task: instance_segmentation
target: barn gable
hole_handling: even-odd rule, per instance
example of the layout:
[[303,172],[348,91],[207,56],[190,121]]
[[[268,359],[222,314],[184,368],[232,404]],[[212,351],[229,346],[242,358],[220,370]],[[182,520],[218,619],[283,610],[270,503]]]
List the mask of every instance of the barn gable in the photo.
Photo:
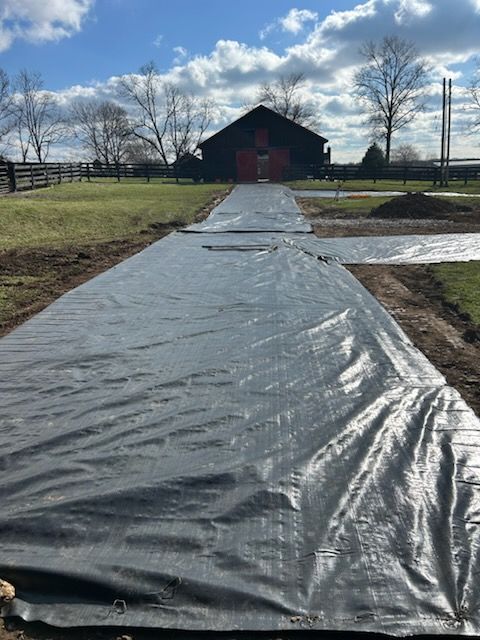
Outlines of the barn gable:
[[200,145],[206,170],[214,177],[244,182],[263,180],[281,181],[286,167],[297,164],[323,164],[325,157],[324,146],[327,140],[321,136],[286,118],[262,105],[260,105],[206,140]]

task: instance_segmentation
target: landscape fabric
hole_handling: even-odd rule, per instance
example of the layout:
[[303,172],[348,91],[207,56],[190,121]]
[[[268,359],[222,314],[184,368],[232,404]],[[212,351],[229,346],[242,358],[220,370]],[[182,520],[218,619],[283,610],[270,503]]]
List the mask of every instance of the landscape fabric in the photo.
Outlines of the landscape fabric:
[[[276,185],[247,185],[237,188],[204,224],[173,234],[67,294],[0,341],[0,578],[14,584],[18,595],[1,613],[60,626],[113,626],[216,631],[245,630],[337,630],[403,635],[480,633],[480,421],[453,388],[411,342],[385,310],[310,232],[289,190]],[[410,250],[426,255],[425,242],[412,239]],[[228,218],[236,218],[233,231],[224,227]]]

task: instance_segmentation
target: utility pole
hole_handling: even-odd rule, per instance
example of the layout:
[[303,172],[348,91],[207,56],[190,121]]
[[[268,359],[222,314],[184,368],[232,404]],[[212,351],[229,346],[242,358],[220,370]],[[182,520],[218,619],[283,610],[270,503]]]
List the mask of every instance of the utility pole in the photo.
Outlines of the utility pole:
[[445,186],[448,186],[449,178],[450,149],[451,129],[451,112],[452,90],[452,81],[453,80],[449,79],[448,105],[447,131],[447,146],[446,159],[445,182]]
[[444,186],[445,172],[445,140],[446,118],[446,80],[444,77],[443,82],[443,90],[442,113],[442,124],[441,147],[440,172],[440,186],[443,187]]
[[447,96],[446,77],[443,81],[442,119],[441,153],[440,168],[440,186],[448,186],[449,173],[450,153],[451,127],[451,110],[452,88],[452,80],[449,78],[448,89],[448,99]]

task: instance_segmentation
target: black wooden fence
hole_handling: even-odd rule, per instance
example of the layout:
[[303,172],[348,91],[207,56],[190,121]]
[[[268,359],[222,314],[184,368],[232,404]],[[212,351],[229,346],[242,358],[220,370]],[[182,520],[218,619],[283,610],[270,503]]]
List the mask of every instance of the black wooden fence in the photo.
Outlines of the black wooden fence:
[[[406,166],[389,165],[377,171],[367,171],[360,165],[341,165],[331,164],[329,165],[294,165],[285,168],[283,177],[285,181],[308,179],[328,180],[336,182],[345,182],[353,180],[385,180],[402,181],[405,185],[409,181],[428,181],[435,185],[439,183],[441,178],[441,172],[440,167],[430,165]],[[449,166],[449,181],[463,181],[464,185],[471,181],[480,179],[480,163],[475,166]]]
[[[217,174],[215,168],[205,166],[202,162],[196,163],[194,167],[168,166],[160,164],[134,164],[102,165],[98,163],[22,163],[0,162],[0,195],[11,192],[35,189],[65,182],[88,181],[99,179],[112,179],[118,181],[135,179],[149,182],[154,179],[184,179],[214,181]],[[346,165],[330,164],[328,165],[294,165],[285,168],[283,177],[285,181],[304,179],[312,179],[347,182],[351,180],[390,180],[401,181],[405,184],[409,181],[427,181],[433,184],[438,184],[440,180],[440,168],[432,165],[406,166],[388,166],[377,172],[367,172],[359,165]],[[473,180],[480,180],[480,164],[476,166],[460,167],[451,166],[449,172],[449,180],[466,184]]]
[[188,178],[197,181],[203,177],[199,168],[186,168],[156,164],[133,164],[101,165],[97,163],[26,163],[0,162],[0,195],[12,192],[36,189],[66,182],[87,181],[110,178],[119,181],[132,178],[141,179],[147,182],[155,178],[180,179]]
[[17,163],[8,162],[0,164],[0,193],[4,194],[10,192],[30,190],[42,187],[46,187],[64,182],[73,182],[81,180],[82,174],[82,168],[81,163]]
[[155,178],[200,180],[204,177],[200,162],[199,166],[191,167],[186,167],[170,165],[153,164],[126,163],[115,165],[103,165],[95,163],[82,163],[82,177],[88,180],[96,178],[112,178],[118,181],[126,179],[138,178],[143,179],[147,182]]

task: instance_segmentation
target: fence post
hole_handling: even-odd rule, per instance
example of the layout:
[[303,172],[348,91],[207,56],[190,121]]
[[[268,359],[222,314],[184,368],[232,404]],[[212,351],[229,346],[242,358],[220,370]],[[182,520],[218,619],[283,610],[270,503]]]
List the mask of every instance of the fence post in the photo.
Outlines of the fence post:
[[121,178],[120,175],[120,165],[118,164],[116,165],[117,175],[117,180],[119,183]]
[[15,163],[11,162],[7,162],[7,170],[8,174],[9,184],[10,191],[15,192],[17,191],[17,183],[16,176]]
[[404,171],[404,177],[403,184],[406,185],[407,181],[408,170],[408,166],[405,166]]
[[49,169],[48,164],[45,164],[45,167],[46,183],[47,188],[49,185]]
[[62,174],[61,165],[59,162],[57,167],[58,175],[58,184],[61,184],[62,182]]
[[90,163],[87,163],[87,181],[89,182],[91,181],[90,170]]
[[148,164],[146,164],[146,171],[147,183],[150,183],[150,168]]
[[34,175],[33,166],[34,165],[30,164],[30,171],[31,187],[32,191],[35,187],[35,182]]
[[70,163],[70,178],[71,178],[70,182],[73,183],[73,165],[74,164]]

